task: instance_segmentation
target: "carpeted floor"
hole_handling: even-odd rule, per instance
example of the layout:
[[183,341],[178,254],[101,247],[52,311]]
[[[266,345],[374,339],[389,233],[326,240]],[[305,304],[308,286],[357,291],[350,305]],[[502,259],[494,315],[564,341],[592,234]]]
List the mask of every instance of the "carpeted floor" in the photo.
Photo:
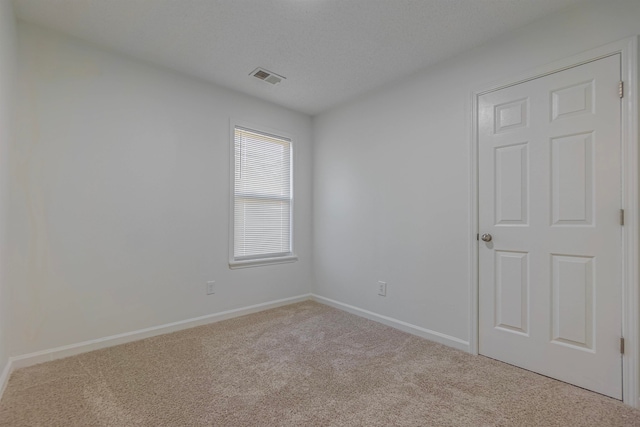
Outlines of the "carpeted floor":
[[0,426],[600,426],[640,426],[640,412],[609,398],[502,363],[449,348],[314,302],[304,302],[251,315],[76,356],[19,370],[13,373],[0,405]]

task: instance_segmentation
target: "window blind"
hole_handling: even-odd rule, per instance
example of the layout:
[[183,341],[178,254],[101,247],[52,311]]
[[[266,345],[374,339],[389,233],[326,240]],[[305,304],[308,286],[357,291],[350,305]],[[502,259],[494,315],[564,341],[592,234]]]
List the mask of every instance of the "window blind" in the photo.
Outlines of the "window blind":
[[239,127],[235,127],[234,143],[235,147],[234,192],[234,260],[245,260],[286,256],[292,253],[291,237],[292,233],[292,155],[291,140]]

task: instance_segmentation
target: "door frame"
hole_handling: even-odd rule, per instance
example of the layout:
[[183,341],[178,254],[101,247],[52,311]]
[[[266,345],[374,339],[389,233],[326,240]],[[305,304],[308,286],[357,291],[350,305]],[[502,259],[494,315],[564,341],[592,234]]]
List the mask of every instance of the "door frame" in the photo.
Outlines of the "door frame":
[[479,228],[478,173],[479,169],[478,160],[478,98],[484,94],[502,89],[617,54],[621,54],[621,71],[624,88],[621,116],[622,158],[622,205],[625,210],[625,221],[622,232],[623,247],[622,298],[622,317],[621,334],[625,339],[625,352],[622,358],[623,403],[640,408],[640,328],[639,321],[640,291],[639,278],[640,238],[639,233],[640,218],[639,147],[638,134],[639,130],[638,107],[640,100],[638,86],[638,56],[639,36],[633,36],[534,69],[511,78],[501,80],[485,86],[471,93],[472,112],[470,182],[470,242],[469,263],[471,270],[469,292],[470,329],[469,352],[478,356],[479,342],[479,244],[477,239]]

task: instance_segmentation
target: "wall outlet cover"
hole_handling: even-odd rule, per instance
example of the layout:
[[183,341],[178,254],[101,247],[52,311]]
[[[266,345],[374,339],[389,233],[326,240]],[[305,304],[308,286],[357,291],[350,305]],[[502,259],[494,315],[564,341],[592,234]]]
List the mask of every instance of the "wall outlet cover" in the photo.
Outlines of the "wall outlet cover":
[[207,295],[210,295],[215,293],[215,281],[208,281],[206,285],[206,291]]
[[378,295],[381,296],[386,296],[387,288],[387,283],[382,281],[378,281]]

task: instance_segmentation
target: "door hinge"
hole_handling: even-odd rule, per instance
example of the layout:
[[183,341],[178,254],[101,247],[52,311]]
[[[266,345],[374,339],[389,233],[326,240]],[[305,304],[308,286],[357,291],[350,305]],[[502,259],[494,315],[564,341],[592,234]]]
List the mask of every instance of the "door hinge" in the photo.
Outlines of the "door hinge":
[[477,237],[476,235],[478,242],[479,240],[479,234],[478,232]]
[[625,214],[624,209],[620,209],[620,225],[623,226],[624,226],[625,220]]
[[623,98],[624,94],[624,83],[625,82],[621,81],[619,83],[619,97],[622,98]]
[[620,339],[620,353],[623,354],[625,353],[625,340],[622,336]]

